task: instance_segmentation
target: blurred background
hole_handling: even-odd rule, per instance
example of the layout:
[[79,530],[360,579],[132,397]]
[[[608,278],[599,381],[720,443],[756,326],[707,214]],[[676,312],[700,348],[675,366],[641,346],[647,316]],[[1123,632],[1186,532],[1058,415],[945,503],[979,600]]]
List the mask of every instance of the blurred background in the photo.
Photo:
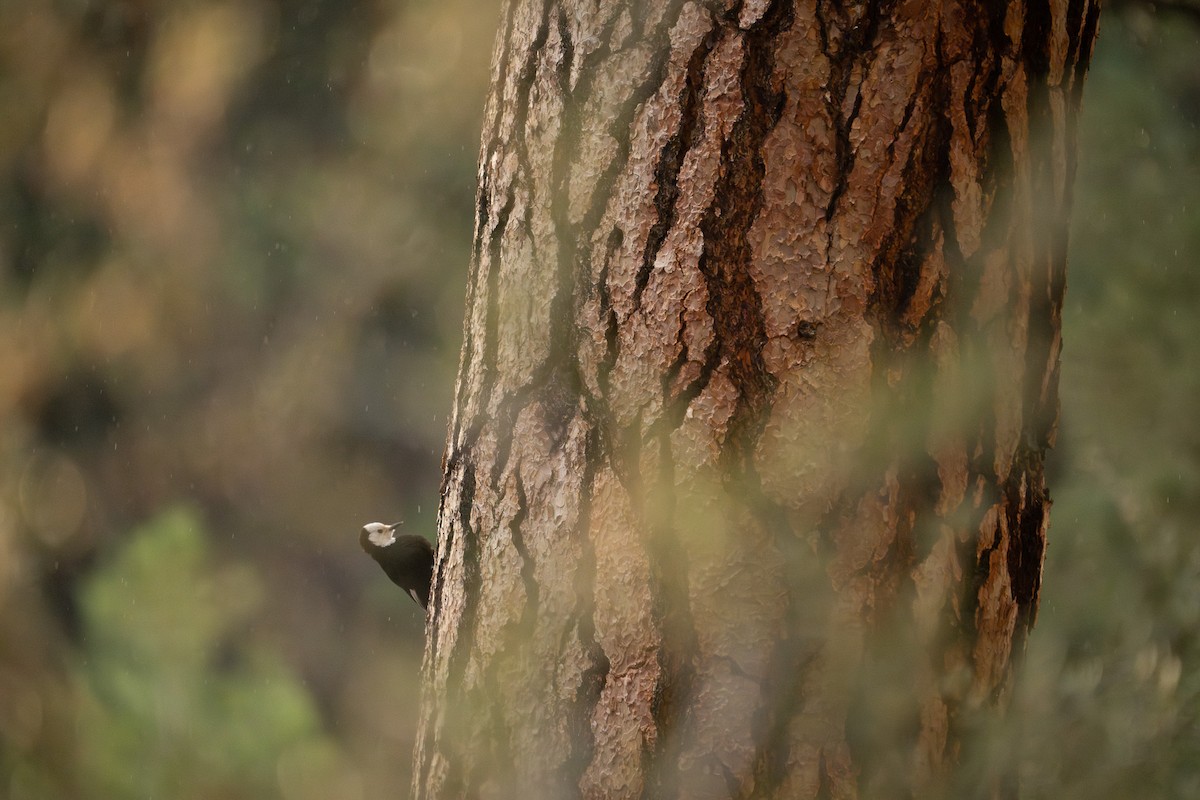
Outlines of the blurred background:
[[358,549],[358,529],[366,521],[405,519],[406,530],[433,535],[446,426],[461,335],[480,124],[499,3],[474,0],[107,0],[0,0],[0,798],[372,798],[408,791],[423,613]]
[[[460,340],[480,123],[499,0],[0,0],[0,798],[375,798],[408,792],[423,616],[357,547],[357,528],[367,520],[406,520],[406,530],[432,535],[446,425]],[[1200,201],[1200,15],[1114,1],[1105,12],[1085,99],[1065,323],[1061,435],[1051,474],[1055,505],[1039,623],[996,757],[1016,760],[1029,797],[1200,797]]]

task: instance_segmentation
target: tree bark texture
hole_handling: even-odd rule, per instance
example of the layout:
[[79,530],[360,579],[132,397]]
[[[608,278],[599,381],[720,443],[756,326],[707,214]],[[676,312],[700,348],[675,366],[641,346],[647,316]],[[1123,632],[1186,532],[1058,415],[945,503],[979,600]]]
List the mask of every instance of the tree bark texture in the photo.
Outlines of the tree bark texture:
[[[1066,230],[1076,113],[1100,10],[1093,0],[938,1],[746,0],[739,2],[512,0],[502,16],[484,128],[463,350],[446,458],[415,782],[417,797],[728,797],[846,798],[944,793],[968,760],[979,716],[1000,712],[1037,609],[1049,508],[1043,459],[1055,436]],[[1009,793],[1002,778],[983,777],[982,797]]]

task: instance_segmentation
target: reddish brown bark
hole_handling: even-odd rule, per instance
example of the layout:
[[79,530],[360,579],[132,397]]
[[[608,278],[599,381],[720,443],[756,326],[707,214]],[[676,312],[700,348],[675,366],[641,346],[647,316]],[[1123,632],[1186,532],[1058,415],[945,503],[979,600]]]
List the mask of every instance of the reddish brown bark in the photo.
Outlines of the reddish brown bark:
[[1099,14],[1096,2],[734,2],[514,0],[504,13],[486,116],[463,353],[445,470],[415,786],[417,797],[893,797],[951,786],[979,713],[1003,708],[1017,655],[1036,615],[1049,505],[1042,459],[1053,441],[1074,121]]

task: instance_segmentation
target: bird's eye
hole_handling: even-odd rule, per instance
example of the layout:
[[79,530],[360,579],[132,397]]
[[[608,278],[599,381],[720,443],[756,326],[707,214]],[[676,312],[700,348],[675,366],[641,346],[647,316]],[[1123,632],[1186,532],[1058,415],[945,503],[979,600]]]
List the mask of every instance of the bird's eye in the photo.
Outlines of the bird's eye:
[[373,529],[368,532],[368,539],[377,546],[385,547],[391,544],[395,541],[395,536],[393,532],[385,527],[381,526]]

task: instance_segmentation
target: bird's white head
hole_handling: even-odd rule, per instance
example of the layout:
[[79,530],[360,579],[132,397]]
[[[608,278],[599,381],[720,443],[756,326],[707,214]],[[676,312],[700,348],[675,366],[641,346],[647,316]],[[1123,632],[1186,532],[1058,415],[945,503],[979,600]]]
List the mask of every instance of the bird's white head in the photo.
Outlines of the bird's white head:
[[363,532],[370,543],[379,547],[386,547],[394,543],[396,538],[395,532],[400,523],[390,525],[378,522],[373,522],[366,524],[363,528]]

